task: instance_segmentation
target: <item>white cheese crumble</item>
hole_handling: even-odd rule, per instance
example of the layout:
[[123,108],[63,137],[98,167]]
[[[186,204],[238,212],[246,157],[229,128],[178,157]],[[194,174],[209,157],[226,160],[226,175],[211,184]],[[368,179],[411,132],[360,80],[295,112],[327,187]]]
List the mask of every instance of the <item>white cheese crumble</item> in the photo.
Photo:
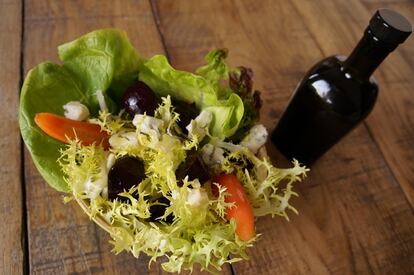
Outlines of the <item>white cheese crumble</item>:
[[224,159],[224,151],[222,148],[215,146],[211,144],[207,144],[201,148],[201,156],[205,164],[212,167],[216,165],[219,165]]
[[137,127],[137,128],[141,133],[148,134],[156,134],[159,138],[161,134],[160,131],[164,124],[164,121],[160,119],[155,118],[151,116],[139,114],[137,114],[136,116],[135,114],[133,121],[132,120],[133,125]]
[[262,147],[266,142],[268,135],[267,129],[263,126],[263,125],[259,124],[251,128],[249,134],[241,141],[240,145],[246,147],[250,150],[255,154],[256,154],[260,147]]
[[71,101],[63,105],[64,112],[64,116],[69,119],[80,121],[86,120],[89,116],[89,111],[87,107],[78,101]]
[[196,189],[191,189],[188,194],[187,196],[186,203],[193,207],[198,207],[202,205],[205,205],[209,201],[207,193],[204,189],[200,188]]
[[207,130],[212,120],[212,113],[208,111],[203,110],[200,114],[187,125],[186,128],[188,130],[189,136],[190,138],[194,136],[196,136],[201,140],[204,138],[207,133]]
[[106,163],[106,169],[109,171],[115,163],[116,159],[115,154],[111,153],[108,156]]
[[134,132],[122,132],[124,133],[119,133],[112,135],[109,139],[109,144],[115,149],[125,148],[133,146],[137,146],[138,144],[137,134]]
[[96,92],[96,96],[100,107],[101,111],[107,112],[108,110],[107,103],[106,105],[105,98],[102,91],[101,90],[97,90]]

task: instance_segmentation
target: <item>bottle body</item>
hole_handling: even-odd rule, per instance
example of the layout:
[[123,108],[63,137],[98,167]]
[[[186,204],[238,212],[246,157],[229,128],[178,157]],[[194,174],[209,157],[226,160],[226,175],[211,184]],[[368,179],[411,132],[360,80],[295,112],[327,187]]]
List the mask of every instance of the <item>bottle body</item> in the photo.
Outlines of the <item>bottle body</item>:
[[295,158],[305,164],[310,165],[362,121],[371,111],[375,103],[378,92],[378,87],[371,76],[375,70],[387,56],[391,52],[396,49],[399,44],[403,43],[412,32],[412,27],[408,20],[400,14],[394,11],[386,9],[379,9],[372,18],[361,39],[347,59],[336,56],[329,57],[314,65],[299,84],[286,110],[283,114],[276,128],[272,134],[272,141],[285,156],[290,159]]
[[289,104],[272,135],[272,141],[285,156],[290,159],[295,158],[305,164],[310,165],[362,121],[371,111],[377,98],[378,88],[373,78],[362,79],[354,76],[344,67],[344,59],[337,56],[332,56],[321,61],[311,68],[299,84]]

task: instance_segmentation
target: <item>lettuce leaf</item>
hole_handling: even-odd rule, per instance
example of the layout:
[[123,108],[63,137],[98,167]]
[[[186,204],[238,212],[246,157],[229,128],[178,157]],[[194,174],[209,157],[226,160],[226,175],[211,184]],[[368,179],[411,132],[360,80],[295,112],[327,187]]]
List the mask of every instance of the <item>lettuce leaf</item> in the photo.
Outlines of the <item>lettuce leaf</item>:
[[47,182],[51,186],[59,191],[65,192],[69,192],[70,190],[63,178],[63,175],[56,160],[60,157],[60,150],[63,146],[62,143],[45,135],[34,123],[34,114],[41,112],[48,112],[63,115],[63,105],[70,101],[78,100],[85,104],[88,104],[86,96],[80,89],[74,77],[63,67],[50,62],[46,62],[39,65],[28,73],[22,88],[20,103],[19,122],[22,136],[31,155],[34,163],[43,177]]
[[231,138],[232,141],[237,142],[241,141],[250,128],[260,119],[260,110],[262,105],[262,101],[260,97],[260,92],[256,90],[253,90],[253,72],[250,68],[242,67],[237,67],[229,72],[229,83],[232,90],[242,98],[245,107],[243,117],[237,130],[235,134]]
[[[219,86],[218,81],[223,78],[228,68],[222,64],[223,54],[219,51],[214,51],[207,55],[208,64],[198,70],[203,76],[177,70],[171,66],[165,56],[157,55],[150,59],[141,66],[138,78],[154,90],[158,95],[163,96],[171,95],[174,98],[191,103],[195,103],[198,108],[202,110],[206,110],[212,113],[213,119],[210,128],[210,134],[217,137],[224,138],[228,137],[234,134],[237,130],[244,113],[244,105],[242,99],[236,94],[232,93],[221,93]],[[223,94],[227,96],[223,98]]]
[[[105,113],[101,113],[97,123],[114,134],[110,139],[112,153],[119,157],[126,155],[139,157],[146,165],[146,173],[148,177],[139,184],[121,194],[127,201],[111,200],[105,199],[103,193],[96,196],[95,188],[88,188],[89,179],[99,179],[105,169],[101,164],[107,153],[102,148],[94,146],[81,146],[75,140],[63,150],[60,161],[66,180],[73,192],[74,197],[88,200],[90,212],[103,218],[112,226],[113,252],[129,251],[137,258],[142,253],[148,254],[153,262],[159,257],[167,257],[162,265],[163,269],[170,272],[180,272],[184,270],[192,270],[197,263],[201,268],[212,272],[221,270],[223,264],[247,258],[246,249],[252,245],[256,238],[247,242],[241,241],[235,233],[235,223],[225,221],[225,210],[233,205],[225,202],[226,190],[218,185],[218,196],[213,195],[208,185],[201,186],[198,179],[191,181],[184,177],[182,186],[178,186],[175,171],[192,147],[186,146],[186,141],[178,138],[169,129],[176,122],[177,116],[172,107],[170,97],[166,97],[155,113],[155,119],[165,122],[159,125],[158,131],[143,131],[141,122],[137,121],[132,125],[118,115],[112,115],[112,119],[108,121]],[[170,203],[159,223],[149,222],[150,207],[156,203],[153,199],[161,196],[167,198]],[[128,142],[116,141],[111,138],[128,133]],[[173,221],[170,225],[161,220],[173,214]],[[190,199],[193,194],[199,194],[203,199]],[[118,121],[114,126],[113,121]]]
[[98,114],[99,105],[95,95],[97,90],[101,90],[109,106],[112,102],[106,93],[109,90],[116,100],[119,96],[119,93],[136,78],[139,66],[143,61],[135,51],[123,31],[112,29],[93,31],[72,42],[59,46],[59,55],[63,62],[63,66],[47,62],[43,63],[30,70],[22,86],[19,111],[19,123],[23,139],[37,168],[49,185],[59,191],[69,192],[69,188],[57,163],[60,155],[59,151],[63,145],[59,142],[45,135],[34,123],[34,114],[41,112],[48,112],[63,115],[63,105],[70,101],[80,101],[88,107],[92,114]]
[[228,53],[227,49],[216,49],[209,52],[205,57],[207,64],[201,67],[196,70],[196,74],[202,76],[213,85],[218,85],[220,80],[228,79],[228,67],[226,63],[225,64],[225,59]]
[[75,75],[82,85],[82,89],[90,98],[96,105],[97,101],[95,95],[96,90],[107,91],[109,87],[108,95],[112,99],[119,103],[126,88],[136,80],[139,65],[144,62],[130,42],[125,32],[113,29],[104,29],[89,33],[71,42],[62,45],[58,47],[58,52],[60,59],[64,62],[64,66]]
[[[199,147],[204,135],[209,135],[210,146],[216,146],[223,153],[221,171],[236,173],[244,186],[256,216],[268,214],[287,217],[286,210],[296,211],[289,203],[290,197],[296,195],[292,190],[293,182],[301,180],[307,170],[295,161],[292,169],[278,169],[272,166],[269,160],[260,160],[245,147],[222,141],[232,136],[239,130],[250,126],[258,115],[257,99],[251,89],[251,78],[248,70],[230,73],[230,84],[223,85],[223,81],[228,79],[229,71],[224,61],[228,51],[220,49],[211,51],[206,57],[207,64],[199,68],[195,74],[174,69],[168,62],[165,56],[158,55],[148,60],[141,58],[129,42],[124,32],[112,29],[92,32],[59,47],[59,56],[64,64],[59,65],[48,62],[38,65],[29,72],[22,88],[19,118],[22,135],[37,168],[48,183],[58,191],[71,192],[72,198],[87,200],[92,217],[98,215],[111,224],[114,252],[129,251],[137,258],[141,253],[148,254],[153,262],[162,255],[167,258],[161,267],[170,272],[192,271],[195,264],[208,271],[220,271],[223,264],[247,258],[246,249],[253,244],[257,237],[247,242],[241,241],[235,233],[235,222],[225,220],[226,209],[234,205],[225,202],[226,190],[217,185],[218,195],[212,195],[210,182],[202,186],[198,179],[177,181],[175,170],[186,157],[189,151]],[[34,123],[34,115],[42,111],[63,115],[63,105],[70,101],[79,101],[86,105],[95,117],[91,122],[96,123],[111,134],[109,152],[97,145],[83,146],[76,140],[64,145],[41,132]],[[144,161],[147,178],[122,194],[124,200],[107,200],[107,177],[110,161],[126,155],[138,157]],[[114,105],[120,101],[123,91],[137,78],[144,82],[164,99],[152,118],[146,115],[136,116],[132,122],[122,111],[116,116]],[[188,140],[177,134],[177,121],[179,117],[172,106],[170,96],[194,104],[205,114],[211,114],[211,122],[198,125],[194,120]],[[161,197],[169,200],[164,215],[153,222],[149,221],[152,206],[161,203]],[[100,110],[96,93],[102,94],[110,110]],[[166,222],[168,216],[173,218],[172,225]],[[254,165],[252,169],[246,169],[248,163]],[[158,122],[149,125],[150,120]]]

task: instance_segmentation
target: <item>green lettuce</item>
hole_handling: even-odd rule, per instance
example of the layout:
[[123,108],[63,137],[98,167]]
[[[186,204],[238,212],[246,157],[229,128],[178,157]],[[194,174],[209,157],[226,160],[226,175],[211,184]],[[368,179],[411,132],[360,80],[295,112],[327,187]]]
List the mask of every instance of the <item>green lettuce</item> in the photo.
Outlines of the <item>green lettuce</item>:
[[170,95],[174,98],[191,103],[195,103],[199,109],[209,111],[213,114],[213,119],[210,128],[211,135],[222,138],[230,137],[236,132],[244,114],[244,105],[242,100],[237,94],[227,92],[220,92],[227,89],[221,89],[218,82],[227,75],[227,67],[223,64],[224,55],[219,51],[214,51],[207,55],[206,59],[209,63],[198,70],[201,75],[193,74],[189,72],[176,70],[169,63],[165,56],[157,55],[145,62],[140,68],[139,79],[145,83],[161,96],[165,96]]
[[40,173],[47,182],[51,186],[59,191],[67,192],[71,191],[63,179],[63,175],[57,163],[60,154],[60,150],[63,146],[62,143],[45,135],[34,123],[34,114],[41,112],[49,112],[62,115],[63,111],[62,106],[68,102],[74,100],[79,100],[84,103],[87,103],[84,93],[78,87],[76,81],[70,73],[64,67],[48,62],[39,65],[29,72],[23,85],[20,103],[19,122],[22,136],[25,142],[35,164]]
[[92,114],[98,114],[99,105],[95,94],[97,90],[101,90],[109,106],[115,109],[107,92],[116,100],[120,97],[120,92],[133,82],[138,72],[138,67],[143,61],[135,51],[123,31],[111,29],[105,29],[92,32],[81,37],[74,41],[59,47],[59,55],[64,65],[58,65],[51,62],[42,63],[30,70],[23,84],[20,98],[19,121],[22,136],[32,157],[34,163],[48,184],[59,191],[70,192],[68,185],[63,179],[63,175],[57,163],[60,154],[59,152],[63,145],[59,142],[45,135],[34,123],[35,113],[46,112],[63,115],[63,105],[70,101],[80,101],[88,107]]
[[260,92],[256,90],[253,90],[253,72],[250,68],[242,67],[237,67],[229,72],[229,80],[230,88],[237,94],[242,98],[244,105],[244,114],[239,126],[236,132],[230,139],[235,142],[240,142],[248,131],[252,127],[259,121],[260,117],[260,111],[262,103],[260,96]]
[[112,29],[104,29],[89,33],[71,42],[62,45],[58,47],[59,58],[63,61],[62,65],[46,62],[38,65],[29,72],[23,84],[20,101],[19,122],[23,138],[32,156],[34,163],[48,184],[59,191],[68,192],[68,187],[62,178],[62,173],[56,163],[62,144],[41,132],[34,123],[34,114],[41,112],[49,112],[62,115],[63,111],[62,106],[69,101],[80,101],[88,107],[92,115],[97,116],[99,109],[99,103],[96,96],[96,91],[101,91],[111,112],[117,111],[124,90],[136,80],[139,72],[139,78],[152,88],[160,95],[165,96],[169,94],[175,98],[190,102],[195,102],[198,108],[212,113],[213,117],[210,127],[210,135],[224,138],[233,135],[237,130],[244,115],[244,105],[242,100],[237,94],[231,93],[230,87],[220,87],[219,81],[228,78],[228,69],[224,61],[227,54],[226,50],[213,50],[206,57],[207,64],[197,70],[198,75],[176,70],[170,66],[165,56],[158,55],[147,61],[136,52],[123,31]]
[[64,66],[75,75],[77,79],[82,85],[82,89],[86,95],[90,97],[89,100],[97,104],[95,93],[97,90],[108,91],[108,95],[119,104],[125,89],[136,80],[139,65],[145,60],[139,55],[131,44],[125,32],[117,30],[107,29],[95,31],[85,35],[71,42],[62,45],[58,47],[58,52],[60,59],[64,62]]
[[[211,186],[214,182],[201,185],[198,179],[190,180],[186,177],[177,179],[175,172],[191,152],[204,146],[205,136],[209,136],[208,145],[219,148],[216,153],[221,155],[220,171],[235,173],[245,188],[255,215],[279,215],[287,218],[287,210],[296,211],[289,203],[290,197],[296,195],[291,185],[305,176],[307,169],[295,161],[292,169],[280,169],[273,167],[268,159],[261,160],[246,148],[226,141],[240,139],[258,118],[259,102],[258,94],[251,89],[251,74],[249,70],[229,71],[225,61],[228,52],[222,49],[212,50],[205,58],[207,63],[196,70],[195,74],[174,69],[168,62],[165,56],[158,55],[146,60],[140,57],[131,44],[123,31],[107,29],[92,32],[58,48],[61,65],[45,62],[30,70],[23,84],[20,102],[19,120],[22,136],[36,166],[48,184],[59,191],[72,193],[65,198],[81,199],[86,202],[92,217],[99,216],[111,225],[111,234],[114,252],[129,251],[137,258],[143,252],[151,257],[151,262],[162,256],[167,258],[161,267],[170,272],[192,271],[195,264],[208,271],[220,271],[224,264],[247,258],[246,249],[252,245],[258,236],[246,242],[240,240],[235,232],[236,221],[227,221],[225,213],[232,204],[226,202],[227,190],[217,185],[217,194],[212,195]],[[109,152],[97,145],[83,146],[79,140],[71,140],[67,146],[47,136],[34,123],[35,113],[46,112],[63,115],[63,105],[70,101],[79,101],[87,106],[93,116],[89,122],[98,124],[111,135]],[[108,171],[111,161],[126,156],[132,156],[143,160],[147,177],[129,190],[125,190],[120,195],[123,199],[108,200]],[[163,98],[153,117],[145,115],[136,115],[133,120],[122,111],[116,114],[122,95],[126,88],[138,79],[144,82]],[[196,104],[201,114],[208,114],[208,120],[192,121],[187,140],[178,126],[179,114],[175,112],[171,98]],[[164,215],[155,222],[149,220],[152,206],[161,204],[161,197],[168,201]],[[96,95],[99,91],[109,108],[102,111]],[[224,83],[231,74],[229,84]],[[168,217],[172,219],[172,224],[167,223]],[[253,168],[246,169],[251,164]]]
[[225,64],[225,59],[228,53],[227,49],[216,49],[209,52],[205,57],[206,65],[200,67],[196,70],[196,74],[202,76],[213,85],[217,85],[216,89],[219,89],[218,85],[220,80],[224,80],[228,78],[228,67],[226,63]]

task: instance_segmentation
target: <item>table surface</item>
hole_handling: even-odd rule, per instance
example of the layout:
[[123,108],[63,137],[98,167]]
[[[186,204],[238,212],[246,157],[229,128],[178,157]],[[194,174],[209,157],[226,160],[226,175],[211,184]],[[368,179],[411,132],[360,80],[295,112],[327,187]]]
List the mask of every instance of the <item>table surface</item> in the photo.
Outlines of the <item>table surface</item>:
[[[110,251],[109,236],[90,221],[75,203],[63,204],[62,195],[48,187],[36,170],[20,138],[17,119],[18,100],[21,83],[29,69],[47,59],[58,62],[56,47],[94,29],[106,27],[114,27],[126,30],[132,42],[142,55],[166,54],[174,66],[181,69],[192,70],[201,64],[205,53],[216,46],[230,49],[229,63],[233,66],[244,65],[251,67],[255,73],[255,87],[261,91],[264,98],[262,121],[270,130],[276,124],[297,82],[312,65],[323,57],[338,53],[348,54],[357,43],[372,14],[381,6],[399,10],[414,22],[414,2],[409,0],[263,1],[251,0],[247,1],[180,1],[158,0],[149,1],[97,0],[88,1],[0,0],[0,101],[2,105],[0,120],[4,126],[0,128],[0,182],[2,189],[0,195],[0,274],[17,274],[21,273],[48,274],[164,274],[157,262],[148,267],[148,257],[137,259],[126,253],[115,256]],[[224,267],[224,274],[414,274],[414,36],[389,56],[375,73],[380,87],[380,93],[376,106],[368,118],[314,165],[306,181],[296,186],[300,197],[293,202],[300,214],[291,216],[291,221],[267,217],[258,219],[257,229],[263,236],[256,246],[249,250],[250,260]],[[286,167],[287,162],[272,145],[268,143],[268,149],[274,162]]]

